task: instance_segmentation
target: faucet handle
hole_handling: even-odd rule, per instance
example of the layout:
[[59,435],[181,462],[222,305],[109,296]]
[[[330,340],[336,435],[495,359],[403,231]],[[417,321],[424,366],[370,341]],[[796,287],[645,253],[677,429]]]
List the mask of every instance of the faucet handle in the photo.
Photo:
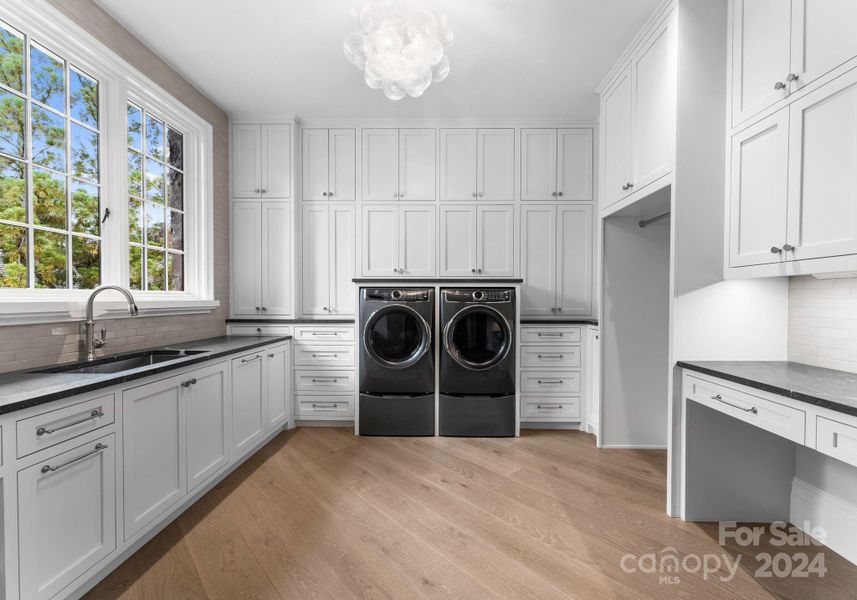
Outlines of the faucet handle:
[[94,348],[102,348],[106,344],[107,334],[107,328],[101,328],[99,334],[100,334],[98,339],[94,339]]

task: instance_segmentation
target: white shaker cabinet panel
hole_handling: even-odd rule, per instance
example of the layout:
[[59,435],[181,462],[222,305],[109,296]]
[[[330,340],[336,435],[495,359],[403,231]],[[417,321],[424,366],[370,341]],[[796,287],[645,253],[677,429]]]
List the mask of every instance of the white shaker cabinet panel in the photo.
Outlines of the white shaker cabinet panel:
[[418,206],[400,205],[399,210],[399,263],[401,271],[401,275],[409,277],[436,277],[436,209],[435,205],[427,206]]
[[262,295],[260,276],[261,276],[262,250],[259,237],[261,230],[262,210],[261,203],[252,202],[250,203],[234,203],[232,213],[232,312],[236,315],[256,315],[260,314]]
[[396,205],[363,205],[362,210],[361,242],[362,246],[362,265],[361,272],[363,277],[398,277],[398,210]]
[[478,152],[477,129],[440,129],[440,200],[445,201],[473,201],[477,196],[477,156]]
[[262,169],[261,148],[261,143],[260,139],[261,129],[259,125],[237,125],[232,125],[232,193],[234,198],[259,198],[261,194]]
[[529,316],[554,316],[556,306],[556,278],[557,274],[556,263],[556,205],[523,205],[521,209],[521,275],[524,281],[521,288],[522,297],[521,314]]
[[733,17],[732,116],[732,125],[736,126],[788,95],[787,77],[791,70],[790,60],[791,42],[791,2],[784,0],[734,0]]
[[515,273],[515,233],[514,207],[510,205],[497,205],[491,206],[477,205],[477,275],[481,277],[512,277]]
[[329,208],[324,205],[308,205],[303,205],[301,234],[302,240],[302,265],[301,310],[303,315],[328,315],[329,301],[330,275],[329,271],[331,262],[330,249],[331,245],[329,225]]
[[229,414],[228,363],[222,363],[190,372],[184,381],[187,417],[187,479],[188,491],[192,491],[229,462],[229,434],[228,430]]
[[513,201],[515,197],[515,129],[478,129],[477,157],[477,196],[480,201]]
[[186,469],[186,414],[182,400],[182,377],[173,377],[123,391],[123,463],[124,531],[126,540],[164,513],[184,496],[187,490]]
[[[857,254],[857,178],[854,173],[857,162],[857,68],[791,104],[789,156],[788,217],[788,243],[795,248],[786,259],[798,260]],[[772,180],[774,173],[760,171],[759,176]]]
[[558,206],[557,211],[557,262],[558,266],[557,315],[588,315],[592,313],[593,231],[593,218],[591,206],[584,205],[576,206]]
[[791,54],[792,72],[798,77],[793,83],[794,87],[799,89],[846,62],[857,56],[857,3],[852,0],[792,0],[792,41]]
[[275,198],[291,198],[291,128],[289,124],[261,125],[261,140],[262,144],[261,155],[261,196],[266,199]]
[[285,344],[265,350],[265,377],[267,404],[267,424],[266,431],[272,431],[281,426],[290,419],[292,399],[291,390],[291,359],[290,344]]
[[782,246],[786,243],[785,237],[787,229],[787,207],[789,114],[786,108],[732,137],[732,154],[730,204],[730,266],[734,267],[781,262],[783,258]]
[[521,136],[521,200],[528,201],[547,201],[556,199],[556,171],[557,133],[556,129],[521,129]]
[[287,316],[293,314],[292,297],[292,252],[291,203],[262,203],[261,240],[262,255],[261,260],[261,287],[262,293],[261,314],[269,316]]
[[342,206],[332,205],[330,209],[330,249],[329,253],[330,263],[329,271],[330,277],[329,288],[328,315],[333,316],[352,316],[356,315],[355,302],[355,295],[353,279],[355,275],[356,231],[356,223],[355,208],[351,206]]
[[328,165],[329,181],[327,199],[342,201],[354,201],[356,197],[356,134],[354,129],[330,129],[329,134],[329,161]]
[[398,129],[362,129],[362,200],[367,201],[395,201],[398,197],[398,150],[399,134]]
[[409,201],[434,201],[436,197],[436,129],[399,129],[399,199]]
[[631,181],[631,159],[632,95],[631,74],[629,68],[619,75],[610,88],[604,92],[602,99],[602,119],[604,131],[604,163],[603,167],[604,177],[604,187],[603,194],[605,207],[616,203],[628,194],[627,186]]
[[264,434],[266,430],[266,388],[263,376],[264,350],[259,348],[259,352],[231,360],[232,404],[232,438],[233,460],[249,451]]
[[589,129],[559,129],[557,133],[557,195],[560,200],[573,201],[593,201],[593,131]]
[[476,242],[477,228],[476,207],[472,205],[465,206],[444,205],[440,206],[440,277],[473,277],[476,273],[477,258],[476,253]]
[[327,200],[329,188],[329,161],[332,153],[329,147],[329,133],[327,129],[304,129],[302,133],[302,196],[304,200]]

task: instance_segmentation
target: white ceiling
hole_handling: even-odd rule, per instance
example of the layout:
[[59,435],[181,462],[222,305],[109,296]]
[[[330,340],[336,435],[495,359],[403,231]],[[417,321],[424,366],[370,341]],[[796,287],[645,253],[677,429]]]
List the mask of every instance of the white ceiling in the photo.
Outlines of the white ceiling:
[[351,11],[357,0],[95,0],[102,7],[228,113],[286,113],[304,117],[353,118],[439,118],[595,120],[599,104],[593,90],[661,0],[435,0],[446,13],[456,40],[450,51],[451,73],[446,81],[431,86],[422,97],[394,102],[364,84],[361,72],[344,58],[341,41],[352,28]]

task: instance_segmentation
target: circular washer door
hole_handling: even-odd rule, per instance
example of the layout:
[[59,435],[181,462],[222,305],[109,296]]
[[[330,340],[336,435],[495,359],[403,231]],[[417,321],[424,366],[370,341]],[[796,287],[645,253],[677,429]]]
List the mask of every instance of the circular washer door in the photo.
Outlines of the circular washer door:
[[371,357],[385,367],[398,369],[410,367],[419,361],[429,350],[431,343],[431,333],[429,325],[417,311],[406,305],[396,304],[383,307],[374,312],[367,321],[364,332],[364,346]]
[[465,308],[455,314],[445,327],[444,342],[446,350],[457,363],[466,368],[473,370],[485,370],[499,363],[508,355],[512,342],[512,334],[509,323],[501,313],[491,307],[482,305],[473,305]]

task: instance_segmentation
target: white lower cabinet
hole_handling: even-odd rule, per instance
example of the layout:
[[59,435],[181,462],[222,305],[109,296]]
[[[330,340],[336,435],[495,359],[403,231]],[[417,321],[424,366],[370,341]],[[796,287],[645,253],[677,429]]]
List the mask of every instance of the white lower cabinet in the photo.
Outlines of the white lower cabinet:
[[266,431],[271,431],[282,426],[290,419],[292,399],[291,392],[291,355],[289,343],[266,349],[265,354],[265,373],[267,408],[267,424]]
[[115,436],[111,434],[41,461],[18,472],[18,516],[20,599],[50,599],[116,549],[116,451]]
[[485,205],[457,203],[440,206],[441,231],[440,236],[440,277],[513,277],[516,271],[515,258],[515,207],[511,205]]
[[229,373],[225,362],[195,371],[183,380],[186,397],[187,425],[187,479],[188,491],[192,491],[229,462],[229,404],[230,392],[228,388]]
[[233,458],[241,456],[252,448],[258,440],[264,436],[266,429],[265,415],[266,411],[266,387],[263,380],[264,366],[264,355],[263,351],[258,351],[231,360],[232,392],[232,438]]
[[294,407],[296,419],[313,420],[353,420],[357,386],[357,378],[355,356],[355,327],[351,325],[301,325],[295,331],[294,362],[295,366],[293,386],[295,394]]

